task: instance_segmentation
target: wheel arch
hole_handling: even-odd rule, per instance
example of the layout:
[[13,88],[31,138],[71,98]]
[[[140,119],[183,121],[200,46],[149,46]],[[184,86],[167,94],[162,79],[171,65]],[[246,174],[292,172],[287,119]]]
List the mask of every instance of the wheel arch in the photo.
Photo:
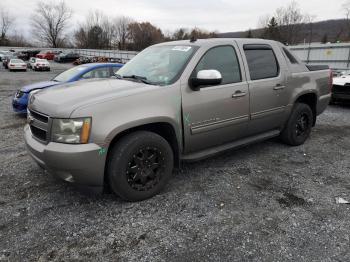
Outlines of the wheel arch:
[[318,97],[316,93],[312,92],[307,92],[309,93],[304,93],[298,96],[295,101],[294,104],[299,103],[303,103],[309,105],[313,113],[313,126],[315,126],[317,117],[317,103]]
[[[110,142],[108,146],[106,161],[105,168],[105,174],[106,174],[107,162],[112,148],[119,140],[127,135],[137,131],[147,131],[155,133],[162,137],[168,142],[171,147],[174,154],[174,163],[175,167],[180,167],[180,156],[182,149],[182,147],[180,143],[181,139],[177,135],[175,129],[173,125],[167,122],[151,122],[153,123],[143,124],[127,128],[121,131],[114,135]],[[106,183],[106,177],[105,175],[104,180]]]

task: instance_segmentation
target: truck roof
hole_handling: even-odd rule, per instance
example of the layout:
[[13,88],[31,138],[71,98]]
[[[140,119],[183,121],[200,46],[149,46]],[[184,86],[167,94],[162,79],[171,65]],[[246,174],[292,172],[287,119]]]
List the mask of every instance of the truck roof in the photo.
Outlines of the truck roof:
[[202,46],[211,45],[214,43],[218,44],[218,45],[222,44],[226,44],[231,41],[235,41],[238,43],[262,44],[277,43],[282,44],[278,42],[271,40],[262,39],[254,38],[211,38],[207,39],[196,39],[198,40],[192,42],[189,40],[171,41],[158,44],[159,45],[181,45]]

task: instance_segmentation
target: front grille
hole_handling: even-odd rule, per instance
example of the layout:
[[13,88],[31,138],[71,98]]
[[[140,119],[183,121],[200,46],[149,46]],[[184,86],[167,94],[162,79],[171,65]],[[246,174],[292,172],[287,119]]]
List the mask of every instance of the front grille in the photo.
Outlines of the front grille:
[[30,111],[30,113],[34,118],[39,120],[40,121],[44,123],[48,123],[48,116],[32,111]]
[[36,127],[31,125],[30,128],[33,135],[37,138],[43,141],[46,141],[46,138],[47,132]]
[[41,141],[42,142],[47,142],[48,140],[49,126],[49,118],[48,116],[38,112],[32,110],[28,110],[28,121],[33,137]]
[[339,85],[333,85],[333,93],[341,93],[350,94],[350,84],[347,84],[343,86]]

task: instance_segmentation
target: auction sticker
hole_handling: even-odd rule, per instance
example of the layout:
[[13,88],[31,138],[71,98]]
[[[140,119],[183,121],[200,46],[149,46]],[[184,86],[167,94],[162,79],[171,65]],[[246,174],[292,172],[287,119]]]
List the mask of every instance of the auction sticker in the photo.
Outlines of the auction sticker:
[[192,47],[188,46],[175,46],[172,50],[176,51],[180,51],[185,52],[189,51]]

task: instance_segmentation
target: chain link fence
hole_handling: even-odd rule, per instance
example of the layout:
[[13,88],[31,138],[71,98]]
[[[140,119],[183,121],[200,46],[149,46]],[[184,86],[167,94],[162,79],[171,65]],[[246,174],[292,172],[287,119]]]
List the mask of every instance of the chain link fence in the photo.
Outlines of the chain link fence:
[[327,44],[317,44],[303,45],[289,46],[290,50],[304,62],[308,64],[319,65],[328,65],[332,69],[336,71],[349,70],[350,62],[350,43],[341,43],[333,44],[329,43]]

